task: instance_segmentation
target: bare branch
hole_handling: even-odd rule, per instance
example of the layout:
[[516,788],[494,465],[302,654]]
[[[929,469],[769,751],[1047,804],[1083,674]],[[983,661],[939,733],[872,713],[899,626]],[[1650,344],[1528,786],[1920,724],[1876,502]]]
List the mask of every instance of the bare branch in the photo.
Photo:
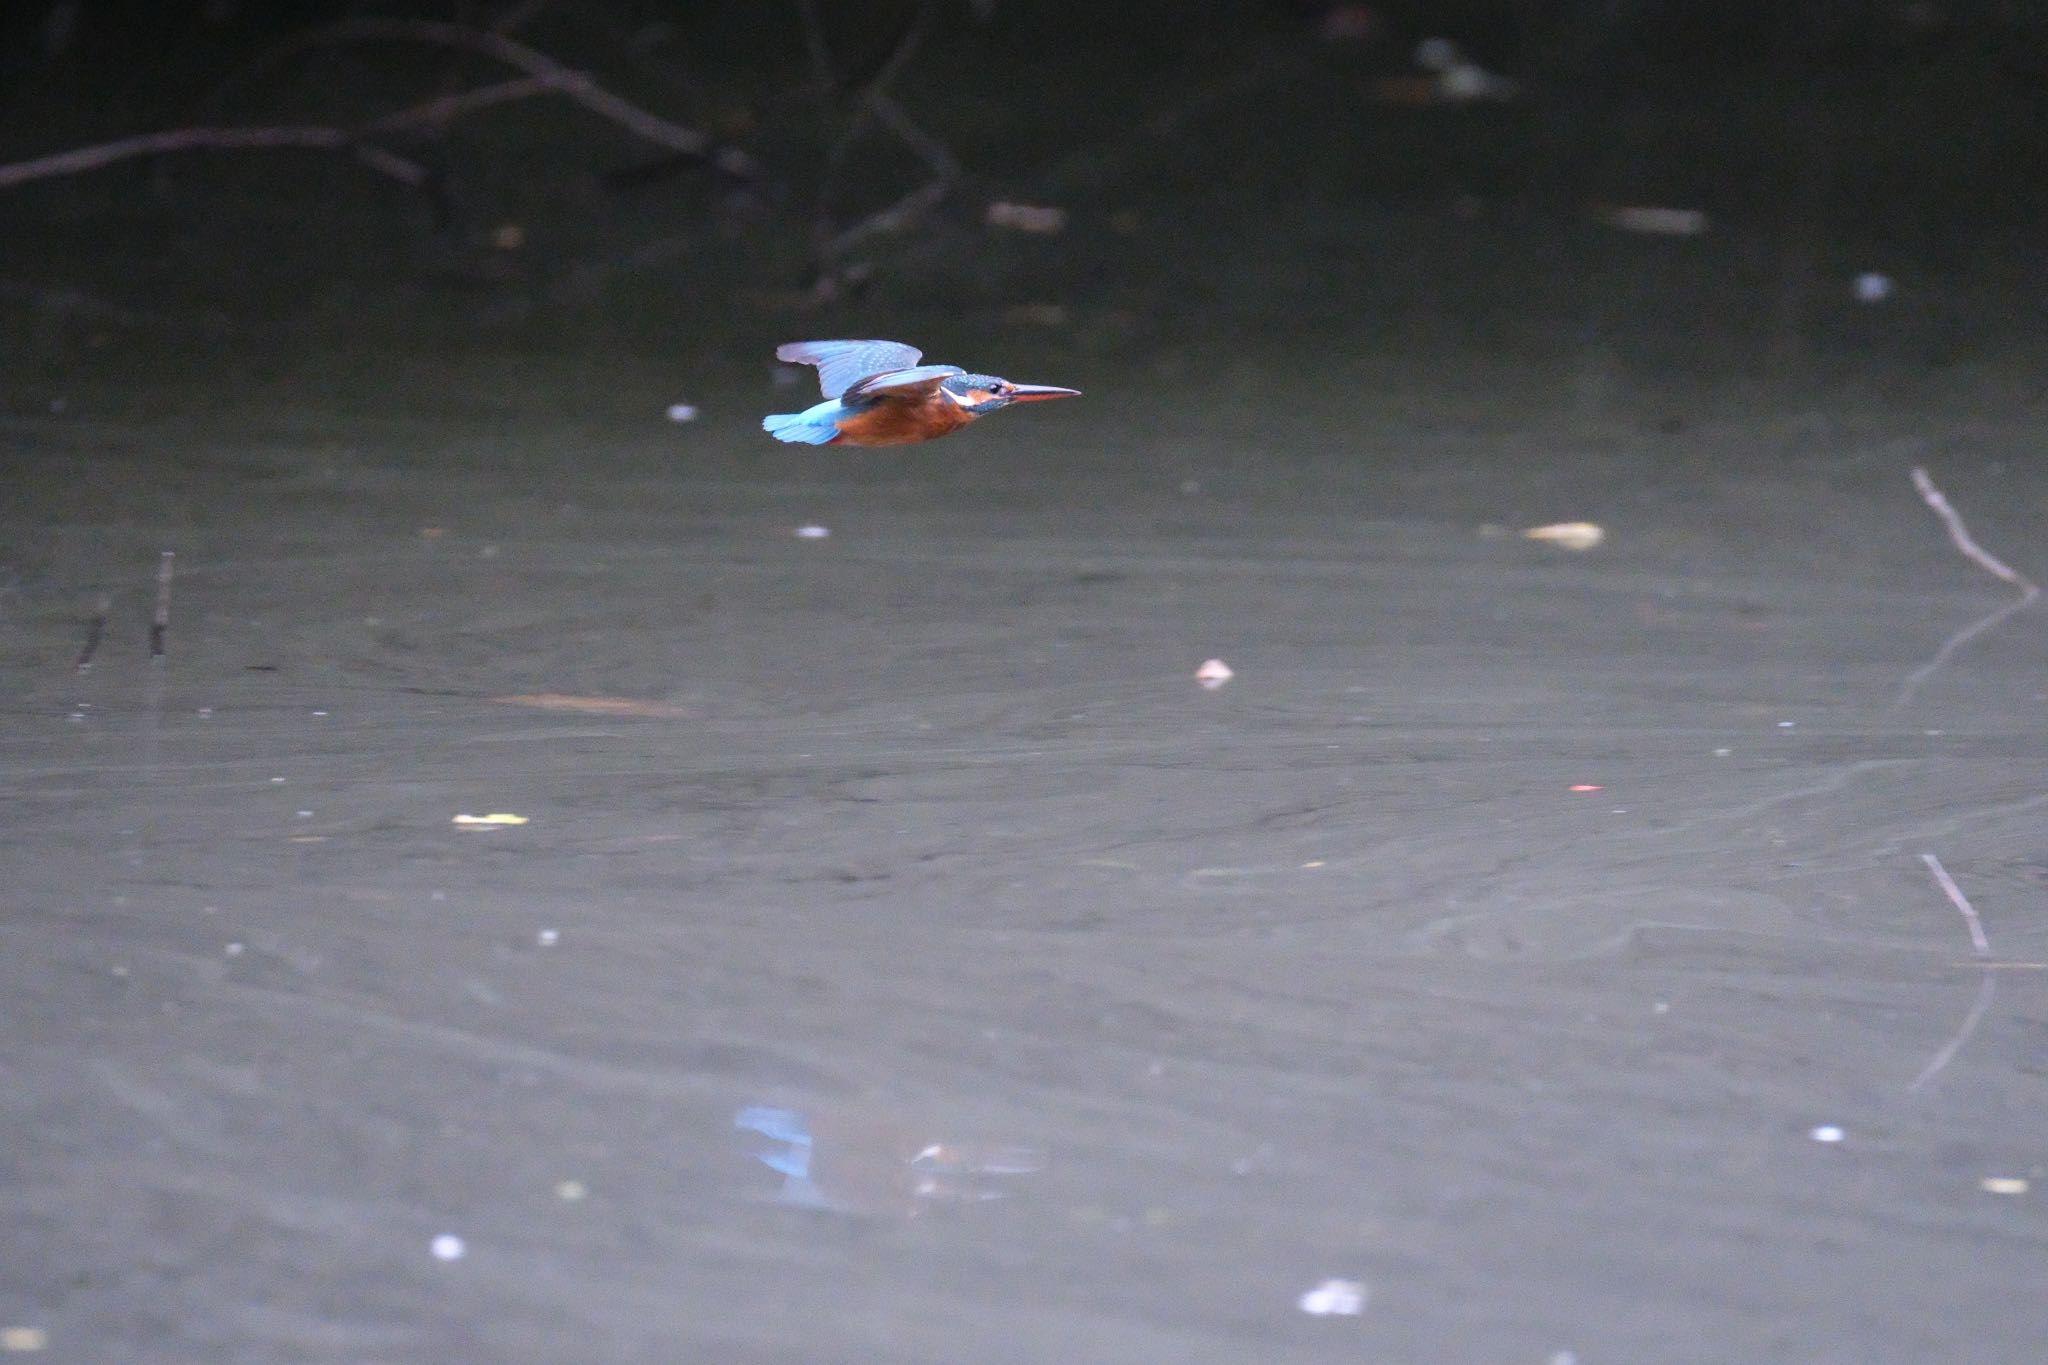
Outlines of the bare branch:
[[206,149],[266,148],[306,148],[352,152],[370,166],[409,185],[423,185],[430,177],[427,168],[383,149],[365,146],[350,132],[330,127],[308,125],[247,128],[193,127],[139,135],[0,166],[0,190],[36,180],[91,171],[126,160],[173,152]]
[[763,179],[763,168],[746,152],[720,143],[702,131],[668,120],[603,89],[586,74],[502,33],[439,21],[372,18],[346,21],[299,34],[266,53],[261,64],[266,66],[294,53],[316,47],[377,40],[418,43],[476,52],[524,72],[537,81],[533,92],[554,91],[649,142],[707,162],[737,179]]

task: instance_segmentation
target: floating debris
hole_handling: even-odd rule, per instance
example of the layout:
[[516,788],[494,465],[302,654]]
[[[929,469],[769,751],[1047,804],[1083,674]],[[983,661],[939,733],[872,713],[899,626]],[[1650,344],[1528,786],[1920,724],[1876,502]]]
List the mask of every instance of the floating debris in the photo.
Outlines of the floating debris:
[[828,527],[818,524],[807,524],[796,528],[794,533],[797,538],[811,540],[820,540],[828,538],[831,533]]
[[1234,677],[1234,670],[1222,660],[1218,658],[1211,658],[1202,663],[1194,673],[1194,679],[1206,690],[1215,690],[1222,687]]
[[1522,532],[1524,538],[1557,545],[1562,548],[1577,551],[1589,550],[1603,543],[1606,531],[1598,524],[1580,521],[1556,523],[1527,529]]
[[1827,1124],[1817,1126],[1810,1131],[1809,1136],[1813,1141],[1825,1144],[1835,1144],[1844,1141],[1846,1135],[1844,1129],[1836,1125]]
[[462,1238],[453,1234],[444,1233],[434,1237],[430,1245],[430,1252],[435,1259],[446,1262],[450,1262],[462,1259],[466,1254],[466,1244]]
[[2027,1193],[2031,1187],[2028,1179],[2017,1177],[1986,1177],[1980,1182],[1980,1186],[1985,1192],[2002,1195],[2018,1195]]
[[1617,229],[1647,235],[1693,237],[1705,235],[1709,229],[1709,217],[1703,210],[1654,206],[1622,206],[1605,208],[1595,211],[1599,220]]
[[1451,103],[1512,100],[1519,94],[1519,85],[1514,81],[1497,75],[1472,62],[1454,41],[1440,37],[1422,39],[1411,58],[1417,67],[1436,73],[1435,92],[1437,99]]
[[510,813],[498,812],[479,816],[468,814],[456,814],[451,822],[460,828],[482,829],[524,825],[530,821],[528,817]]
[[1874,304],[1886,301],[1893,294],[1894,286],[1891,277],[1877,272],[1865,272],[1856,276],[1852,287],[1854,297],[1861,303]]
[[986,221],[990,226],[1023,232],[1047,235],[1058,234],[1066,228],[1069,214],[1064,208],[1053,206],[1040,206],[998,201],[989,204],[986,213]]
[[694,422],[700,415],[700,411],[696,406],[685,403],[675,403],[666,408],[666,416],[670,422],[680,424]]
[[1361,1281],[1331,1278],[1303,1293],[1298,1300],[1299,1311],[1314,1316],[1358,1316],[1364,1311],[1368,1298],[1368,1287]]
[[1058,327],[1066,324],[1069,318],[1068,310],[1062,305],[1048,302],[1035,302],[1015,305],[1006,311],[1005,317],[1012,325]]

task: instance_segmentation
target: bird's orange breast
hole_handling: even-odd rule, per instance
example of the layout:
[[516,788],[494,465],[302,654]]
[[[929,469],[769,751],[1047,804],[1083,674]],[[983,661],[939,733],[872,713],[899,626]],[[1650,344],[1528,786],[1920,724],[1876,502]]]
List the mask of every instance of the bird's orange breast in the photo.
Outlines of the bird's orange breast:
[[934,394],[910,400],[886,398],[836,423],[840,434],[833,443],[860,446],[886,446],[917,443],[945,435],[971,422],[973,416],[942,395]]

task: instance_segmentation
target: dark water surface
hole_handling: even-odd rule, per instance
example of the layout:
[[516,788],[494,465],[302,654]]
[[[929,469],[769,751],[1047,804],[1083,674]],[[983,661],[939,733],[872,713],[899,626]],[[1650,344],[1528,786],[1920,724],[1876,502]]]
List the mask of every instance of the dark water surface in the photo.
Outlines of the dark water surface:
[[[6,1150],[0,1323],[44,1330],[53,1361],[1442,1362],[2031,1361],[2043,1356],[2048,1012],[2048,686],[2040,611],[2013,615],[1893,702],[1947,638],[2012,597],[1956,551],[1907,478],[1924,463],[1994,554],[2048,575],[2039,425],[2015,408],[1675,394],[1588,407],[1584,385],[1513,372],[1293,377],[1284,357],[1144,376],[1030,351],[978,361],[1090,390],[1082,402],[1012,413],[925,450],[864,453],[772,447],[752,424],[789,397],[755,366],[693,382],[644,358],[482,375],[422,357],[402,382],[221,384],[12,399],[4,426],[0,1133]],[[152,578],[161,549],[178,554],[166,659],[146,657]],[[1358,1317],[1305,1315],[1299,1296],[1333,1276],[1366,1286]],[[1528,525],[1598,521],[1609,539],[1585,554],[1521,539]],[[1985,956],[1920,855],[1938,858],[1982,920]],[[91,670],[73,669],[101,592],[114,600]],[[1213,656],[1237,672],[1216,692],[1191,678]],[[529,823],[465,831],[452,818],[502,812]]]

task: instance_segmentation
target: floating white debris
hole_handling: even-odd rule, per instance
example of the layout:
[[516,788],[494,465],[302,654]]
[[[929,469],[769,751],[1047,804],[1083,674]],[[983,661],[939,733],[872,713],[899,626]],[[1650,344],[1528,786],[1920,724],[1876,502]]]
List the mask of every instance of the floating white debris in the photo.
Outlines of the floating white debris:
[[556,946],[559,942],[560,936],[558,930],[549,928],[539,930],[536,937],[538,945],[544,947]]
[[435,1259],[443,1261],[454,1261],[462,1259],[466,1254],[466,1244],[462,1238],[453,1234],[445,1233],[435,1236],[430,1244],[430,1251]]
[[1853,295],[1859,301],[1866,304],[1873,304],[1885,301],[1891,296],[1894,286],[1890,276],[1876,272],[1866,272],[1856,276],[1853,283]]
[[1563,548],[1576,551],[1585,551],[1600,545],[1605,539],[1604,528],[1595,523],[1579,521],[1556,523],[1529,528],[1521,532],[1524,538],[1557,545]]
[[1623,206],[1604,209],[1598,215],[1603,222],[1620,230],[1650,235],[1691,237],[1705,235],[1709,228],[1708,215],[1702,210],[1652,206]]
[[1211,658],[1202,663],[1193,674],[1195,679],[1205,690],[1215,690],[1223,686],[1234,677],[1234,671],[1225,662],[1218,658]]
[[0,1351],[24,1353],[43,1351],[48,1345],[48,1334],[43,1328],[30,1326],[15,1325],[0,1328]]
[[1297,1303],[1301,1312],[1316,1316],[1357,1316],[1363,1312],[1368,1298],[1367,1286],[1360,1281],[1331,1278],[1302,1294]]
[[529,822],[528,817],[511,813],[497,812],[480,816],[468,814],[457,814],[452,819],[452,823],[461,828],[491,828],[523,825]]
[[2028,1179],[2017,1177],[1986,1177],[1980,1183],[1981,1188],[1986,1192],[2003,1195],[2018,1195],[2027,1193],[2031,1187]]
[[698,419],[700,412],[696,406],[685,403],[676,403],[670,405],[666,410],[666,417],[673,423],[681,424],[692,422]]
[[1811,1130],[1809,1136],[1814,1141],[1826,1144],[1833,1144],[1842,1142],[1846,1135],[1844,1130],[1837,1125],[1828,1124],[1817,1126]]
[[1067,211],[1061,207],[1031,205],[997,201],[989,204],[986,211],[986,221],[990,226],[1023,232],[1049,235],[1062,232],[1067,224]]
[[577,1202],[583,1200],[588,1192],[584,1182],[568,1178],[558,1183],[555,1188],[556,1197],[565,1202]]
[[831,533],[828,527],[818,524],[807,524],[796,528],[794,533],[797,538],[813,540],[827,539]]

